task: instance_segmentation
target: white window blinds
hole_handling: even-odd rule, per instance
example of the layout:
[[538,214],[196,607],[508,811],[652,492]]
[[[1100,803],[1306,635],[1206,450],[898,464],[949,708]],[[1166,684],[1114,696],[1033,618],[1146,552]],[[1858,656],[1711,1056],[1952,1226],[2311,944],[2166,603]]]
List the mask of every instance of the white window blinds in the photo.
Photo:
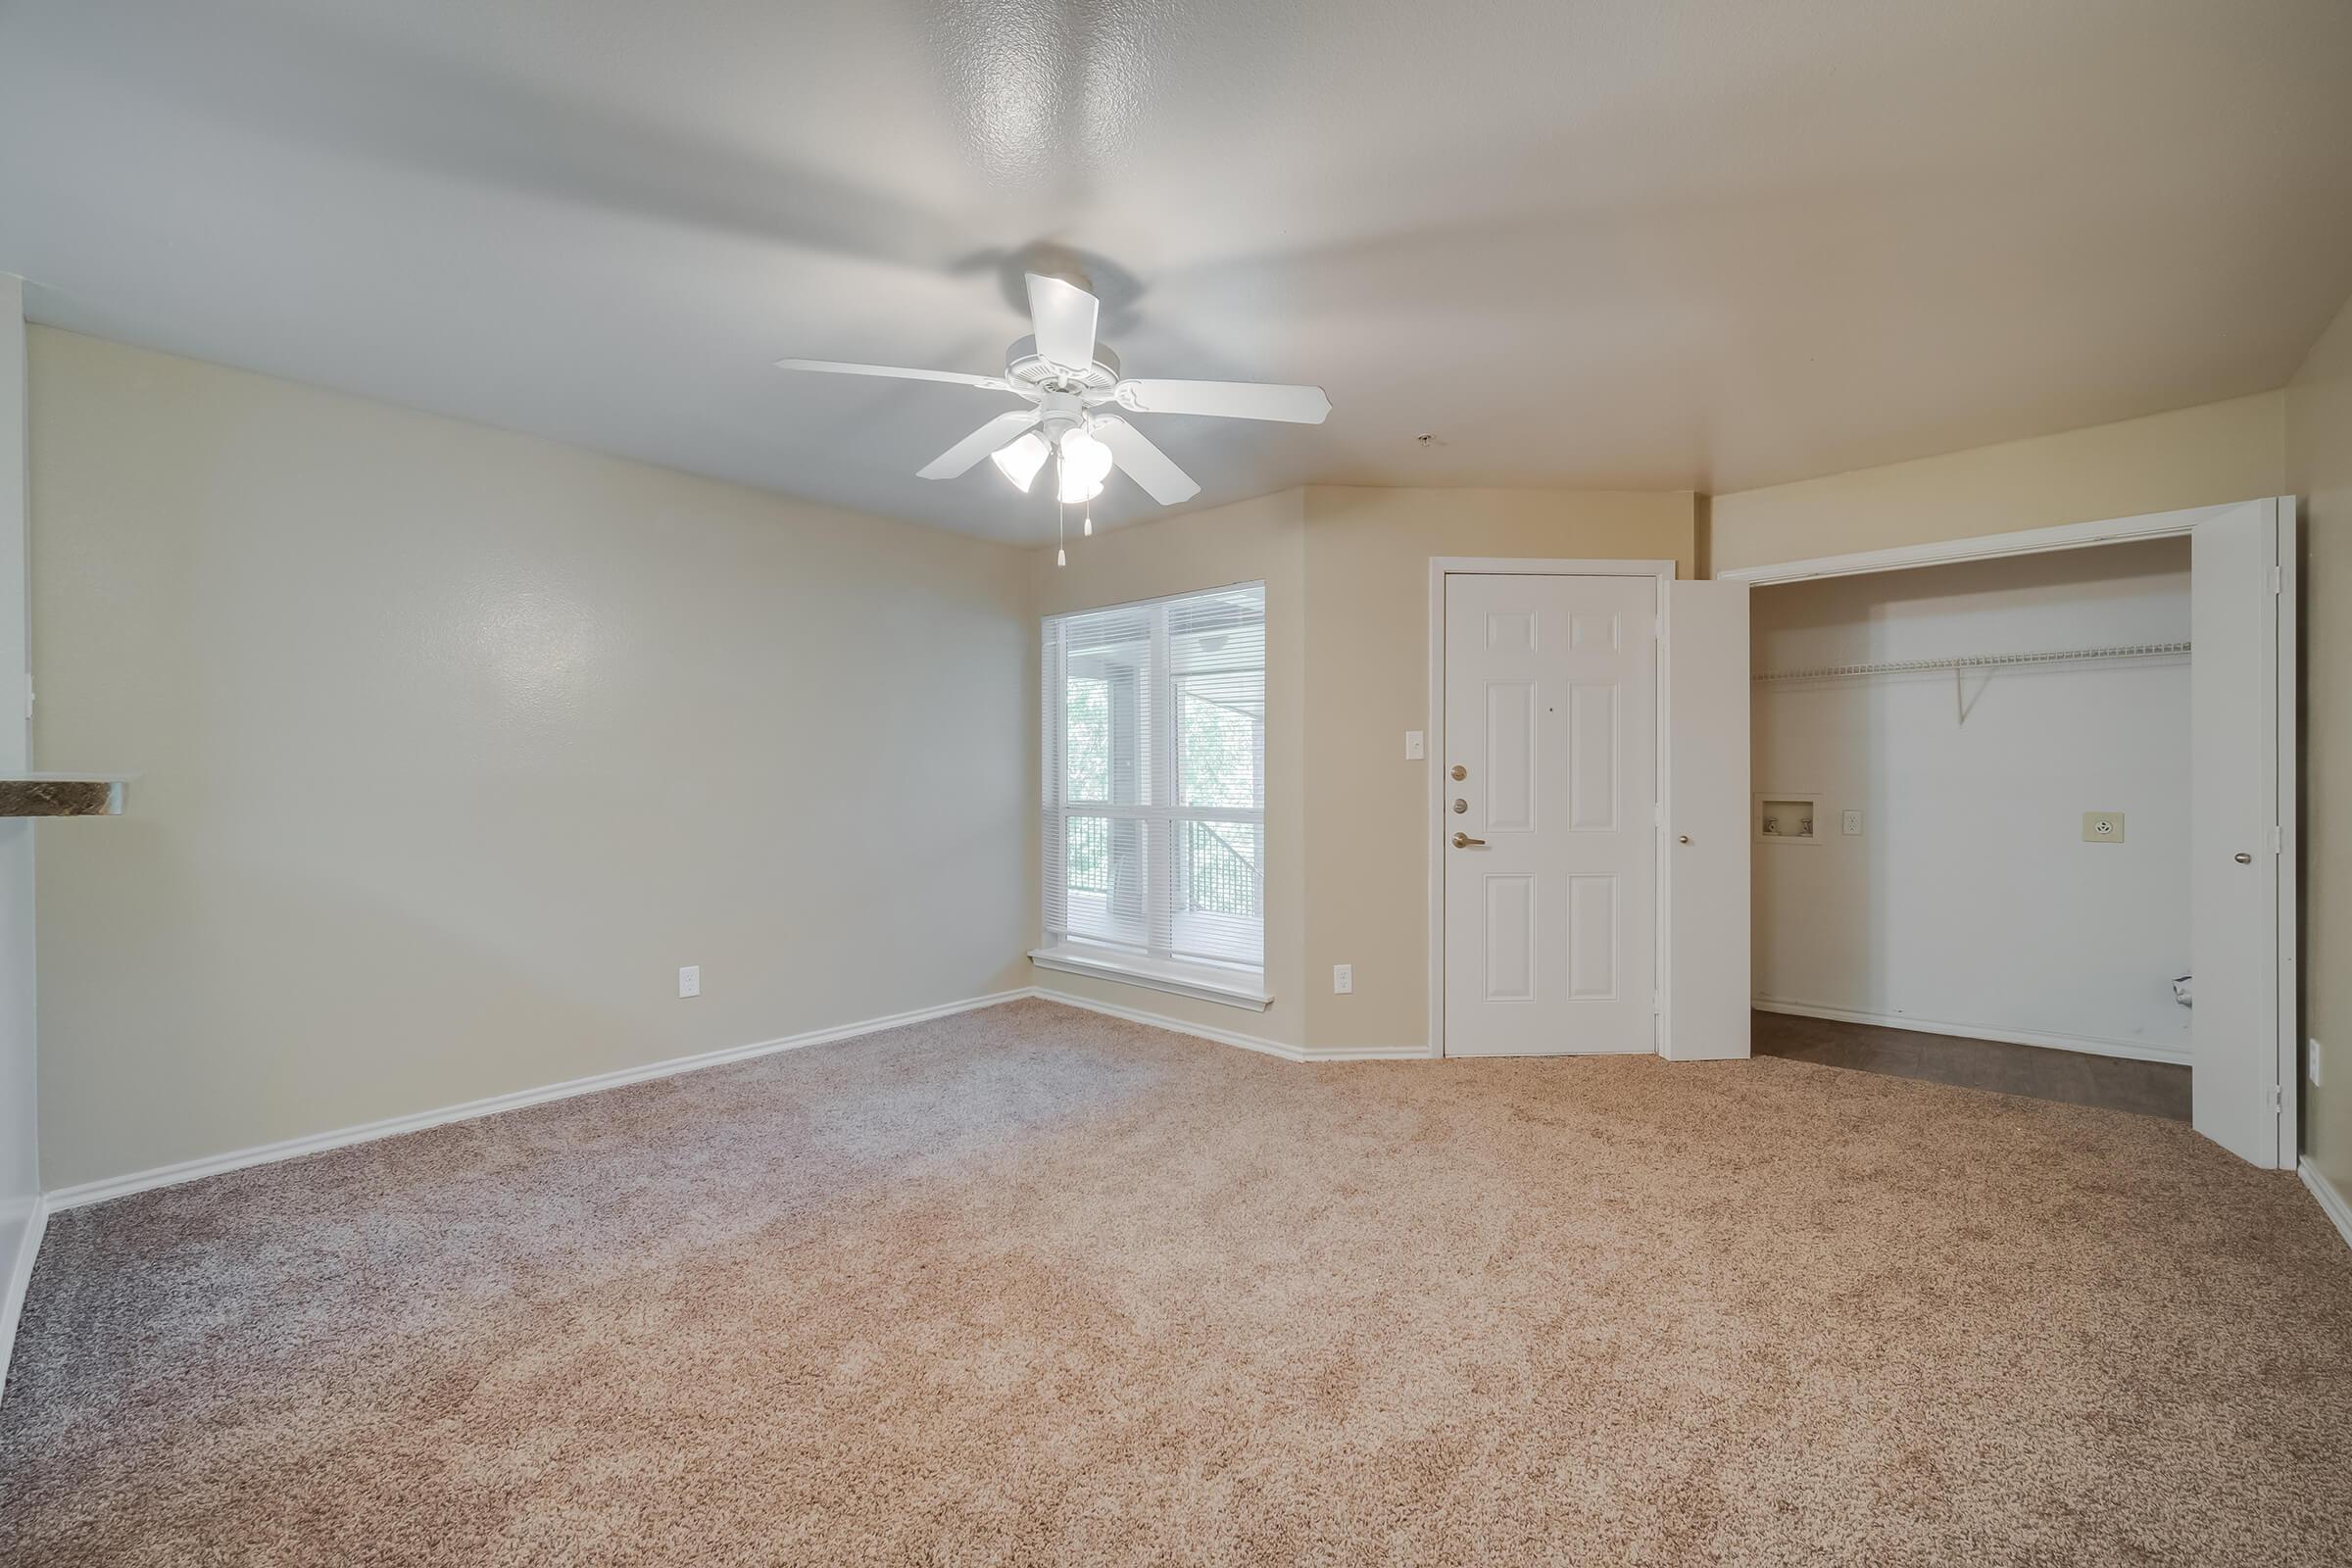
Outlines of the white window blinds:
[[1073,945],[1158,962],[1263,971],[1265,651],[1263,584],[1248,584],[1193,595],[1045,619],[1043,630],[1044,927],[1048,946]]

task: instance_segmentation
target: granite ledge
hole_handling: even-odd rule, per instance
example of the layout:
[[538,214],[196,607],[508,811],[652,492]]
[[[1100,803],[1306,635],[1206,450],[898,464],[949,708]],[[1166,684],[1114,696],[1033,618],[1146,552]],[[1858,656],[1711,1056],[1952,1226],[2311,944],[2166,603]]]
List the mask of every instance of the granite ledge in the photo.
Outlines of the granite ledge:
[[121,814],[127,776],[47,771],[35,773],[0,774],[0,817],[79,816]]

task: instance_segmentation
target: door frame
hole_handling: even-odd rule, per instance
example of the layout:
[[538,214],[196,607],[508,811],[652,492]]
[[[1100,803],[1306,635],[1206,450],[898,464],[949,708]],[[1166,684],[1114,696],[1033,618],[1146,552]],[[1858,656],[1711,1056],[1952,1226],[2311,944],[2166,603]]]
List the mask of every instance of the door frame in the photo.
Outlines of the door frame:
[[1428,802],[1428,1055],[1444,1057],[1446,956],[1445,936],[1446,761],[1446,578],[1451,575],[1648,577],[1654,579],[1653,612],[1657,621],[1655,778],[1652,818],[1655,943],[1653,961],[1653,1016],[1659,1017],[1652,1049],[1663,1054],[1666,1024],[1656,998],[1664,983],[1670,909],[1661,813],[1669,793],[1667,727],[1671,664],[1668,655],[1667,584],[1675,578],[1678,564],[1671,560],[1584,560],[1462,557],[1431,557],[1430,567],[1428,727],[1425,751]]
[[2272,720],[2277,754],[2269,760],[2278,817],[2278,1036],[2275,1062],[2278,1133],[2276,1168],[2295,1169],[2299,1149],[2299,762],[2297,685],[2300,637],[2297,616],[2297,499],[2280,496],[2131,516],[1726,569],[1712,573],[1715,580],[1741,581],[1757,586],[2085,548],[2147,539],[2189,535],[2199,523],[2255,506],[2270,506],[2279,544],[2274,589],[2277,605],[2278,710]]

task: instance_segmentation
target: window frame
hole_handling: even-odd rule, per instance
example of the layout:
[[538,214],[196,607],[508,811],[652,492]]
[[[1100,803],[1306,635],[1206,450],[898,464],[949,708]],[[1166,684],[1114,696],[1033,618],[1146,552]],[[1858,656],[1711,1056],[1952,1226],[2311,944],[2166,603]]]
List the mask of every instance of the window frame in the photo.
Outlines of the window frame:
[[[1039,968],[1107,979],[1258,1011],[1271,1003],[1264,967],[1266,817],[1261,787],[1256,807],[1188,807],[1178,803],[1178,743],[1186,673],[1175,669],[1170,651],[1170,613],[1184,603],[1250,589],[1260,596],[1260,629],[1264,626],[1264,582],[1251,579],[1150,599],[1092,607],[1041,616],[1041,901],[1038,913],[1041,944],[1028,955]],[[1118,802],[1119,763],[1115,748],[1107,767],[1109,801],[1078,801],[1067,798],[1069,643],[1059,630],[1065,622],[1125,612],[1148,617],[1148,653],[1139,677],[1152,731],[1139,747],[1147,777],[1137,781],[1149,805]],[[1193,821],[1226,822],[1250,826],[1258,841],[1258,963],[1176,955],[1173,943],[1175,834]],[[1054,929],[1056,883],[1067,922],[1066,859],[1070,823],[1076,818],[1136,821],[1158,842],[1144,858],[1143,939],[1139,944],[1115,944]],[[1105,727],[1117,731],[1116,699],[1104,703]],[[1264,752],[1262,721],[1254,762],[1262,778]]]

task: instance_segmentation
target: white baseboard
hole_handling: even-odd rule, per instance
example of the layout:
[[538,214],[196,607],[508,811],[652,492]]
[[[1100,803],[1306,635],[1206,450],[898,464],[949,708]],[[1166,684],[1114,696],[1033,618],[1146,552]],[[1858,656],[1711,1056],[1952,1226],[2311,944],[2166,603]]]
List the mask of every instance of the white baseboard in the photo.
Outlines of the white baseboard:
[[1039,985],[1024,993],[1045,1001],[1294,1061],[1307,1059],[1298,1047],[1242,1033],[1189,1022],[1172,1016],[1102,1002]]
[[1755,1010],[1997,1042],[2010,1043],[2114,1057],[2187,1065],[2190,1059],[2187,1052],[2151,1047],[2139,1043],[2073,1035],[2010,1030],[1928,1019],[1905,1014],[1887,1014],[1759,997],[1750,1002]]
[[1311,1063],[1392,1060],[1430,1060],[1434,1057],[1426,1043],[1415,1043],[1408,1045],[1378,1047],[1308,1047],[1301,1050],[1301,1060]]
[[0,1296],[0,1394],[4,1394],[14,1344],[38,1251],[44,1235],[49,1205],[45,1197],[34,1195],[25,1230],[16,1257],[10,1260]]
[[2306,1157],[2298,1160],[2297,1173],[2347,1245],[2352,1245],[2352,1202],[2340,1192]]
[[1290,1062],[1318,1063],[1429,1058],[1426,1045],[1384,1047],[1302,1047],[1192,1022],[1177,1017],[1106,1003],[1040,986],[1027,993],[1042,1000],[1273,1056]]
[[651,1063],[421,1112],[194,1159],[57,1190],[46,1195],[49,1211],[63,1210],[260,1164],[268,1163],[764,1055],[844,1040],[1018,1000],[1032,993],[1018,989],[743,1046]]

